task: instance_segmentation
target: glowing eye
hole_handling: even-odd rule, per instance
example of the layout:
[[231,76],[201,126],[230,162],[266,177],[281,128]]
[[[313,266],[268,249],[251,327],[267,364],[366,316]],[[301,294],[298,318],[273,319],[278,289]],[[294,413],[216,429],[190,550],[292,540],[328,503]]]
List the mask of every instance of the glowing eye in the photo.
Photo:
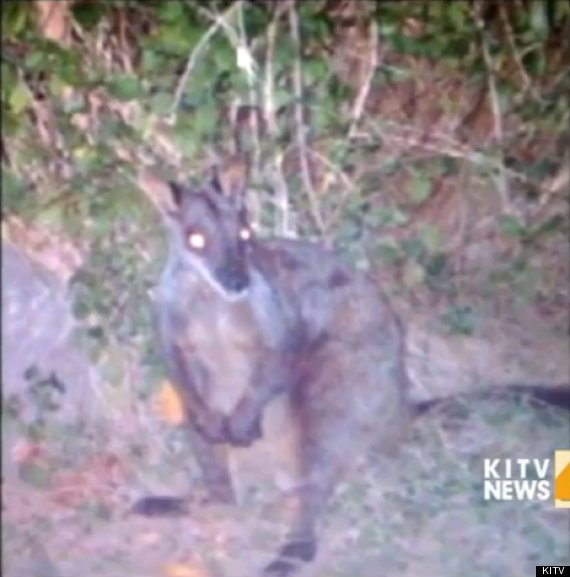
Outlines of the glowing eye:
[[206,244],[206,240],[203,234],[195,232],[189,234],[187,238],[188,245],[192,248],[197,249],[203,249]]
[[247,228],[242,228],[239,233],[240,237],[243,241],[246,241],[250,239],[251,237],[251,231]]

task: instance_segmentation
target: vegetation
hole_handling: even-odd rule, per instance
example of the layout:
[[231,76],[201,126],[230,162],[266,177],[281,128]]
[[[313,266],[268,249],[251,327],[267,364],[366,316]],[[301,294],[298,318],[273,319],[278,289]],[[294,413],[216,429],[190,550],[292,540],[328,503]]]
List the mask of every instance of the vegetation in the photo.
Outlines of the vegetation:
[[[125,420],[135,391],[144,402],[163,372],[151,336],[149,308],[152,285],[161,264],[161,232],[138,184],[140,171],[147,167],[162,176],[195,177],[224,152],[247,152],[253,166],[249,208],[262,233],[308,236],[339,245],[356,265],[377,275],[393,296],[429,309],[450,334],[475,335],[484,319],[521,305],[548,312],[552,330],[567,331],[569,125],[570,61],[570,5],[563,0],[384,2],[340,0],[227,0],[162,2],[83,0],[56,2],[7,2],[2,12],[2,173],[3,231],[25,241],[32,232],[74,255],[69,262],[61,255],[59,273],[70,280],[81,329],[76,335],[109,386],[103,393],[116,417]],[[131,453],[147,464],[157,442],[143,440]],[[39,416],[33,433],[45,435],[48,419]],[[134,388],[133,367],[143,376]],[[174,436],[171,451],[181,451]]]

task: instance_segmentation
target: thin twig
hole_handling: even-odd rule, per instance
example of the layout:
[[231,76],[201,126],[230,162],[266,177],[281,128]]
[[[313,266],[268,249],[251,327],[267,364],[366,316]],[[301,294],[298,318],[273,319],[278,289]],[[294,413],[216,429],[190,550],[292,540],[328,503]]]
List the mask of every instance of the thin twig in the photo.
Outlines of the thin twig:
[[523,82],[523,90],[525,94],[532,87],[532,83],[526,71],[520,54],[517,48],[512,27],[509,21],[505,5],[499,2],[499,12],[505,31],[506,37],[516,65]]
[[470,148],[460,141],[453,139],[449,135],[439,131],[431,131],[428,139],[423,131],[411,125],[383,119],[381,128],[372,124],[372,133],[380,138],[380,142],[392,141],[396,143],[403,144],[410,148],[416,147],[424,151],[438,155],[442,155],[467,161],[474,165],[493,170],[503,170],[509,177],[524,183],[531,184],[538,187],[542,190],[541,184],[522,173],[505,166],[502,160],[484,154]]
[[297,139],[303,184],[307,192],[313,218],[321,235],[326,230],[320,212],[309,169],[307,157],[307,146],[305,134],[305,125],[303,105],[303,89],[301,55],[301,46],[299,28],[298,16],[295,5],[295,2],[291,2],[289,9],[289,19],[290,31],[295,51],[295,58],[293,70],[293,86],[295,99],[294,110],[296,126]]
[[207,30],[193,50],[189,57],[184,71],[178,83],[169,115],[169,123],[175,124],[178,109],[189,77],[199,58],[213,36],[217,32],[220,27],[227,27],[226,21],[240,6],[242,2],[236,2],[229,7],[223,14],[214,19],[213,25]]
[[267,125],[269,135],[274,139],[277,135],[278,130],[276,116],[276,110],[274,94],[274,77],[273,62],[278,25],[282,4],[278,4],[275,8],[273,18],[267,30],[267,43],[265,67],[265,80],[263,90],[263,112]]
[[[476,3],[473,10],[473,17],[481,38],[481,46],[485,63],[487,70],[487,74],[489,94],[494,122],[493,128],[495,144],[501,149],[503,141],[503,128],[502,115],[496,82],[495,71],[488,40],[485,30],[484,23],[481,14],[481,3]],[[504,211],[508,214],[512,214],[514,210],[509,197],[508,179],[502,159],[502,151],[498,150],[501,160],[498,164],[498,176],[496,180]]]
[[368,69],[364,82],[361,87],[355,100],[352,113],[352,120],[348,135],[350,139],[356,135],[357,126],[362,116],[378,64],[378,52],[379,44],[378,27],[376,22],[372,20],[369,27],[369,35],[371,44],[370,51],[370,57]]
[[196,8],[197,12],[201,14],[218,26],[222,28],[226,34],[230,42],[234,47],[236,51],[240,44],[238,35],[232,27],[228,24],[229,16],[235,11],[240,10],[244,0],[239,0],[231,5],[226,11],[221,14],[218,12],[213,12],[199,4],[192,5]]
[[356,188],[356,184],[354,180],[346,174],[347,173],[333,163],[328,157],[318,151],[312,151],[312,155],[329,169],[329,175],[331,171],[335,176],[337,178],[342,181],[343,185],[340,193],[335,200],[335,207],[327,217],[327,222],[329,229],[339,222],[342,216],[342,212],[345,207],[345,202],[347,198]]
[[246,74],[248,89],[248,103],[252,112],[248,117],[249,130],[253,141],[253,156],[251,164],[254,174],[259,174],[261,156],[260,133],[259,129],[260,127],[259,117],[255,112],[258,108],[258,100],[255,82],[255,61],[251,52],[245,28],[242,6],[238,12],[239,45],[238,50],[238,66],[242,67]]
[[[273,142],[278,138],[278,128],[276,114],[274,69],[273,65],[276,40],[279,21],[284,9],[288,8],[287,3],[276,3],[273,18],[268,28],[267,35],[267,43],[265,67],[265,78],[263,88],[263,99],[262,106],[264,118],[266,122],[268,135]],[[273,158],[272,177],[275,194],[275,204],[278,210],[278,216],[275,232],[281,236],[289,236],[293,232],[291,229],[289,190],[282,171],[282,161],[283,155],[275,154]]]
[[[225,32],[229,42],[233,46],[236,53],[236,63],[238,67],[245,72],[249,83],[254,81],[257,69],[257,64],[248,45],[242,14],[244,4],[243,0],[239,0],[222,14],[211,11],[198,5],[196,6],[197,11],[221,27]],[[228,23],[230,12],[234,10],[238,10],[238,28],[240,28],[240,33],[236,32]]]

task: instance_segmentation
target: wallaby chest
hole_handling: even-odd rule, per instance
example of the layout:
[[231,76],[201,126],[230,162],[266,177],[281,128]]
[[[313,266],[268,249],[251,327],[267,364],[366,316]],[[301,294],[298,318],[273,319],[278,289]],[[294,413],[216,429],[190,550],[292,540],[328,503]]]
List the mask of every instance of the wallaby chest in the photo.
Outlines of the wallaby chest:
[[209,406],[225,413],[231,410],[249,383],[254,369],[264,352],[261,332],[253,310],[246,299],[229,302],[222,299],[193,277],[182,273],[171,272],[164,275],[157,294],[158,321],[164,338],[168,339],[182,349],[189,362],[194,364],[197,370],[207,372],[208,389],[200,392]]
[[[269,355],[275,354],[286,337],[286,322],[279,308],[273,301],[269,290],[259,277],[254,277],[248,297],[232,302],[226,301],[206,286],[195,276],[166,268],[156,294],[157,315],[161,333],[182,347],[189,362],[207,372],[208,389],[200,392],[208,407],[229,415],[246,390],[253,385],[254,372]],[[243,499],[247,487],[268,484],[289,487],[296,474],[297,461],[295,445],[297,432],[292,417],[288,397],[275,400],[264,417],[264,438],[251,449],[229,448],[228,457],[234,485],[239,501]]]

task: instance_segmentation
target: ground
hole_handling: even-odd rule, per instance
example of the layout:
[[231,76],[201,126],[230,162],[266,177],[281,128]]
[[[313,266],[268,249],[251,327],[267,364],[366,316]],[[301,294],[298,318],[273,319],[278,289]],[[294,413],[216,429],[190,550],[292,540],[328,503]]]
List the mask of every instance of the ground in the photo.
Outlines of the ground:
[[[409,577],[420,575],[496,575],[517,577],[534,574],[536,564],[569,564],[570,558],[569,510],[553,509],[553,502],[491,502],[483,500],[483,458],[500,456],[551,458],[554,450],[568,445],[569,426],[567,413],[524,404],[479,402],[469,408],[462,407],[421,417],[408,444],[397,455],[382,460],[372,455],[341,485],[325,519],[319,558],[303,574],[318,577],[374,577],[381,574]],[[284,530],[283,515],[275,492],[258,486],[238,508],[196,504],[190,506],[188,517],[150,520],[129,514],[129,506],[137,496],[153,490],[182,490],[187,482],[197,496],[200,492],[192,463],[182,444],[167,444],[168,434],[147,451],[144,459],[125,452],[130,440],[109,440],[106,450],[96,449],[95,439],[81,439],[81,443],[92,456],[71,463],[40,445],[20,447],[10,458],[18,460],[19,475],[4,484],[3,546],[5,575],[43,577],[112,577],[129,574],[145,577],[239,577],[252,574],[268,560]],[[187,458],[189,477],[179,466],[180,461]],[[158,452],[168,455],[155,463]]]

